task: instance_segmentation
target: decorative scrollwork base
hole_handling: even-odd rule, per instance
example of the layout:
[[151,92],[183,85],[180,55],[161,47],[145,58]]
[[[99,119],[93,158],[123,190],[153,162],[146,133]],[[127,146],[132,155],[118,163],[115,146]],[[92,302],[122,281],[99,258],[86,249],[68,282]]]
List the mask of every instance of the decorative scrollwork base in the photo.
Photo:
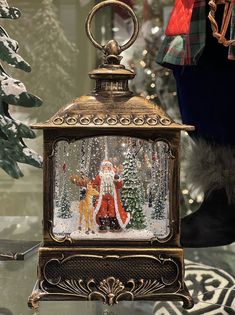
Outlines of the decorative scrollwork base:
[[110,277],[105,279],[98,284],[96,284],[94,280],[90,280],[89,283],[85,284],[81,281],[66,281],[58,286],[64,291],[53,293],[47,292],[44,287],[45,283],[37,281],[37,282],[31,295],[28,300],[28,306],[36,310],[39,306],[39,301],[47,301],[52,300],[56,301],[71,300],[79,300],[90,301],[99,300],[106,304],[111,305],[117,304],[119,301],[126,300],[132,301],[135,300],[154,300],[158,301],[162,300],[173,301],[183,301],[183,308],[190,309],[194,306],[193,300],[184,284],[179,284],[179,290],[173,293],[157,293],[165,286],[155,281],[143,280],[137,283],[133,280],[130,280],[127,287],[117,279]]
[[[69,300],[100,301],[109,305],[114,305],[121,301],[151,300],[155,300],[159,301],[164,300],[175,301],[173,300],[183,301],[183,306],[188,309],[193,306],[193,301],[182,279],[182,270],[181,249],[176,249],[168,253],[164,250],[158,250],[158,255],[139,253],[140,249],[136,249],[134,253],[125,255],[125,251],[115,255],[101,254],[102,250],[98,251],[95,255],[86,251],[83,253],[79,249],[75,255],[72,251],[58,249],[53,251],[49,248],[44,248],[39,253],[39,279],[29,299],[29,306],[36,309],[40,300]],[[53,258],[49,258],[48,253]]]

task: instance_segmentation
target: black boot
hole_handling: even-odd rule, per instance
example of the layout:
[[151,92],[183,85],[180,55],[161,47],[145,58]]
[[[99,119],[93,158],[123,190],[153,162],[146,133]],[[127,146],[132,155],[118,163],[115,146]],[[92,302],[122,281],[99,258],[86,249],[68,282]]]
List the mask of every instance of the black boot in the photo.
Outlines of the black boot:
[[183,247],[192,247],[196,248],[201,247],[206,247],[221,246],[230,244],[235,241],[235,204],[229,204],[228,199],[226,193],[224,189],[214,191],[206,198],[197,211],[185,217],[181,221],[181,243]]
[[107,227],[107,219],[105,217],[101,217],[100,219],[99,217],[99,231],[103,233],[106,233],[108,228]]
[[121,228],[118,222],[117,218],[113,217],[115,218],[109,218],[110,222],[109,224],[110,226],[110,231],[113,232],[120,232],[121,230]]

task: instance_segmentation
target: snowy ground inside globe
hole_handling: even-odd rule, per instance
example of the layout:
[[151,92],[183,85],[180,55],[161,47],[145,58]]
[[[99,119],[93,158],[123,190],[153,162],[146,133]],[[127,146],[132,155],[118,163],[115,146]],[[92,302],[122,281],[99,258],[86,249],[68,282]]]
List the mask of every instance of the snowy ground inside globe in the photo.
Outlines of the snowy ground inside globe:
[[58,208],[55,208],[54,217],[54,226],[53,231],[54,235],[58,237],[62,237],[66,235],[71,237],[72,239],[77,240],[91,239],[94,240],[98,239],[125,240],[149,240],[155,237],[164,238],[169,234],[169,219],[155,220],[151,219],[151,208],[149,208],[147,204],[144,207],[144,211],[146,218],[146,228],[141,230],[131,229],[125,229],[120,232],[109,232],[103,233],[99,232],[98,227],[93,227],[93,233],[90,231],[88,235],[85,226],[85,222],[82,222],[82,226],[81,230],[78,230],[79,211],[79,201],[73,201],[71,204],[71,210],[72,214],[71,218],[64,219],[58,217]]

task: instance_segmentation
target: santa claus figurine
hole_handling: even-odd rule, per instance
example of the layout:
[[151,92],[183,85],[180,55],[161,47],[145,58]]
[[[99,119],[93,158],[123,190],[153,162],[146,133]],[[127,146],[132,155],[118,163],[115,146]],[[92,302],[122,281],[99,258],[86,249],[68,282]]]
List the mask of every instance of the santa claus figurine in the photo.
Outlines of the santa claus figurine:
[[122,187],[122,181],[118,175],[117,175],[112,163],[108,160],[104,160],[101,164],[99,173],[93,181],[92,183],[93,187],[97,187],[99,192],[99,196],[96,202],[94,212],[94,221],[98,226],[100,232],[106,232],[109,230],[113,232],[118,232],[126,227],[130,220],[130,214],[125,211],[122,206],[120,198],[119,191]]

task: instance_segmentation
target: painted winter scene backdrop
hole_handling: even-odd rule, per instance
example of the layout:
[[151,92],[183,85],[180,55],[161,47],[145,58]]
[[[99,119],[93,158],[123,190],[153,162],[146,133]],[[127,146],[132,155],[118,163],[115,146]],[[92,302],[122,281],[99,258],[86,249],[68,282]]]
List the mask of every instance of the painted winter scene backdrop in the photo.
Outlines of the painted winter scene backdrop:
[[75,240],[86,239],[139,240],[149,240],[153,238],[165,238],[169,233],[169,171],[170,149],[168,144],[162,141],[155,142],[126,137],[106,136],[83,139],[69,142],[62,140],[55,143],[54,156],[55,167],[54,190],[54,210],[53,233],[57,238],[68,236]]

